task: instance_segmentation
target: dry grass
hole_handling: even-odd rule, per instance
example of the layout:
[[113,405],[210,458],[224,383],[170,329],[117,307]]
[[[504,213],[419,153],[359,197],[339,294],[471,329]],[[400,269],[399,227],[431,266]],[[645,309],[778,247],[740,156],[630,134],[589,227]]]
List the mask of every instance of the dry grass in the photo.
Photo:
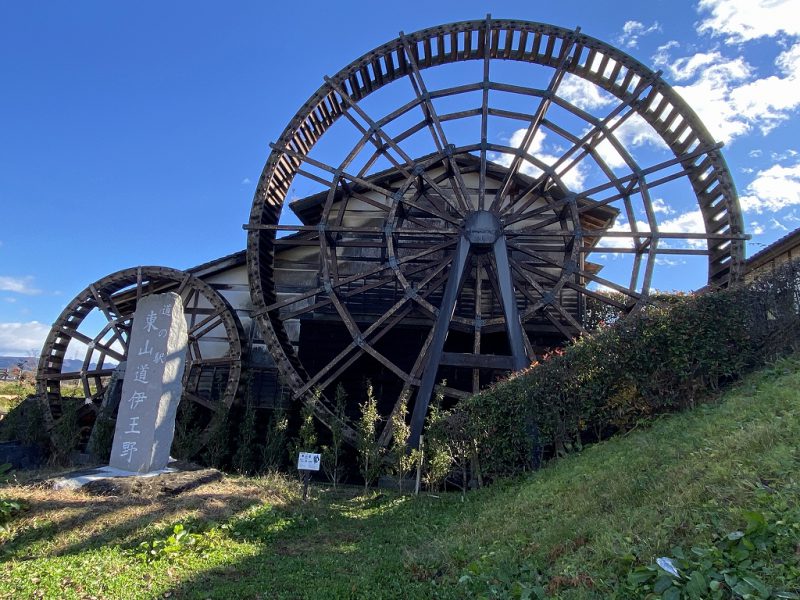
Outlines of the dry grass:
[[255,506],[267,504],[280,506],[297,498],[297,485],[279,474],[260,478],[244,478],[225,476],[216,481],[202,483],[177,495],[159,492],[159,479],[163,483],[170,475],[151,478],[151,484],[137,491],[108,496],[108,490],[56,490],[52,488],[52,479],[37,483],[9,485],[0,489],[0,497],[24,502],[26,509],[5,532],[0,532],[0,541],[23,543],[32,555],[57,555],[106,544],[125,545],[138,543],[142,537],[169,527],[176,522],[222,522]]

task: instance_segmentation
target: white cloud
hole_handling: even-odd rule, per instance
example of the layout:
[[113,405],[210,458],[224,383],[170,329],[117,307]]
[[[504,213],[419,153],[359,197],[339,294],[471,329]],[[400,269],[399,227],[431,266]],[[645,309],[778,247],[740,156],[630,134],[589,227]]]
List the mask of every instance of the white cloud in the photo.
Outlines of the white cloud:
[[42,291],[32,286],[33,280],[33,276],[20,277],[0,276],[0,291],[4,291],[30,295],[40,294]]
[[[603,284],[595,282],[590,282],[589,289],[602,293],[617,293],[617,290]],[[600,258],[608,258],[604,256]]]
[[713,36],[721,36],[725,38],[726,43],[739,43],[764,37],[773,37],[781,34],[800,35],[800,19],[798,19],[798,8],[796,0],[699,0],[698,9],[701,13],[710,13],[697,26],[699,33],[709,33]]
[[754,235],[760,235],[764,233],[765,231],[764,227],[758,222],[753,220],[750,224],[751,232]]
[[603,91],[595,84],[587,80],[568,73],[564,77],[558,88],[558,95],[569,102],[582,109],[589,110],[599,108],[610,105],[613,101],[613,97]]
[[798,155],[798,151],[790,149],[780,153],[774,152],[770,152],[770,157],[773,162],[779,162],[787,160],[794,157]]
[[[705,233],[705,224],[700,210],[696,209],[679,215],[671,219],[666,220],[659,224],[659,230],[663,232],[676,233]],[[693,246],[706,246],[706,240],[688,240],[688,243]]]
[[746,187],[744,195],[740,197],[740,205],[743,211],[761,213],[765,211],[776,212],[789,206],[800,205],[800,163],[787,167],[777,164],[763,171],[759,171],[755,179]]
[[[612,133],[620,143],[622,147],[628,149],[639,146],[648,145],[656,148],[667,149],[667,145],[650,124],[637,114],[632,114],[620,125]],[[602,160],[612,168],[620,168],[626,165],[622,156],[608,140],[604,138],[596,147],[597,152]],[[612,127],[618,120],[612,120],[608,126]]]
[[23,323],[18,322],[0,323],[0,356],[28,356],[30,352],[39,353],[50,330],[50,327],[37,321],[32,321]]
[[[527,148],[527,153],[548,165],[554,164],[560,157],[549,153],[545,148],[546,133],[539,129]],[[561,177],[562,181],[567,188],[573,190],[582,190],[585,177],[581,164],[577,164]],[[509,141],[509,146],[517,148],[522,147],[527,128],[515,130]],[[523,161],[519,172],[532,177],[538,177],[543,171],[528,161]],[[492,160],[508,168],[513,161],[513,155],[505,153],[490,156]]]
[[764,135],[789,117],[792,112],[800,106],[800,43],[796,43],[778,55],[775,60],[776,74],[761,78],[756,78],[756,70],[741,56],[730,58],[717,51],[678,58],[666,65],[673,78],[686,84],[673,87],[697,113],[715,138],[727,142],[757,127]]
[[730,99],[735,110],[739,112],[746,121],[752,124],[757,124],[764,135],[789,117],[789,113],[800,106],[800,43],[796,43],[778,56],[775,62],[779,74],[755,80],[731,90]]
[[784,232],[788,231],[788,228],[782,223],[775,218],[773,217],[770,222],[771,228],[771,229],[776,230],[784,231]]
[[[597,244],[597,248],[634,248],[634,243],[633,237],[609,237],[602,237]],[[608,230],[612,232],[624,232],[629,233],[633,231],[625,217],[620,215],[616,220],[613,226]],[[637,231],[650,231],[650,227],[646,222],[636,220]]]
[[251,182],[250,178],[246,177],[241,181],[241,185],[243,185],[250,184]]
[[[658,223],[658,231],[664,233],[705,233],[705,225],[701,211],[697,209],[676,216]],[[691,248],[702,248],[706,247],[707,243],[705,239],[672,239],[660,241],[660,247],[667,247],[678,248],[687,246]],[[649,223],[642,221],[637,221],[637,228],[641,231],[650,231]],[[630,228],[624,223],[622,231],[630,231]],[[616,227],[611,230],[617,230]],[[632,240],[630,243],[632,247]]]
[[714,66],[723,63],[721,52],[715,51],[707,53],[699,53],[689,56],[676,59],[674,62],[665,64],[674,79],[680,81],[684,81],[692,78],[701,70],[709,66]]
[[672,259],[670,258],[659,257],[654,260],[657,265],[670,267],[683,265],[687,262],[683,260]]
[[662,198],[657,198],[652,201],[652,206],[653,212],[657,214],[660,213],[667,215],[674,214],[674,209],[667,204]]
[[[705,233],[705,225],[701,211],[697,209],[676,216],[658,223],[658,231],[665,233]],[[603,237],[598,244],[598,248],[609,248],[634,247],[633,237]],[[707,244],[705,239],[665,240],[660,241],[660,247],[679,247],[704,248]],[[620,216],[615,223],[609,230],[615,232],[632,232],[632,228],[624,217]],[[636,224],[637,231],[647,232],[651,230],[650,225],[645,221],[637,219]]]
[[670,57],[670,51],[680,46],[679,42],[675,40],[671,40],[666,43],[658,47],[655,54],[651,58],[653,63],[658,67],[665,66],[669,63]]
[[651,26],[646,26],[641,22],[633,20],[629,20],[624,23],[623,28],[623,33],[617,39],[618,43],[628,48],[636,48],[640,37],[662,30],[659,23],[655,21]]
[[[738,86],[743,85],[751,75],[752,67],[741,57],[729,60],[714,52],[715,64],[706,63],[692,83],[674,88],[694,110],[715,138],[726,142],[749,131],[751,125],[732,100],[732,93]],[[689,71],[685,70],[683,74],[688,75]],[[681,64],[674,68],[680,70]]]

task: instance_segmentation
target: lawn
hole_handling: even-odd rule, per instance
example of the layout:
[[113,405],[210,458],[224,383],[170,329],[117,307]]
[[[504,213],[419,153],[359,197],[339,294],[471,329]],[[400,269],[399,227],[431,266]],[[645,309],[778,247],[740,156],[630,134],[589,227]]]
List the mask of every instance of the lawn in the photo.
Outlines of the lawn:
[[[667,417],[628,435],[589,447],[532,474],[469,493],[464,501],[458,493],[405,496],[382,490],[363,495],[358,487],[313,486],[311,501],[302,504],[297,481],[283,476],[260,478],[228,477],[177,495],[100,496],[17,483],[0,488],[0,497],[27,505],[0,529],[0,598],[453,598],[480,597],[641,598],[654,588],[660,597],[731,597],[731,588],[742,598],[800,598],[800,358],[794,356],[746,378],[717,403]],[[654,563],[666,557],[681,573],[671,578]]]

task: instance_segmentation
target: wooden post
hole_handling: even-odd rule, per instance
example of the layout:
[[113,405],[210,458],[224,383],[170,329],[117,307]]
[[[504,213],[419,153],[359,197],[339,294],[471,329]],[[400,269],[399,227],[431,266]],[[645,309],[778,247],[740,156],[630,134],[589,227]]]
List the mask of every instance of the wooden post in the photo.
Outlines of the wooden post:
[[302,501],[305,503],[308,499],[308,491],[310,479],[310,470],[303,470],[303,492]]

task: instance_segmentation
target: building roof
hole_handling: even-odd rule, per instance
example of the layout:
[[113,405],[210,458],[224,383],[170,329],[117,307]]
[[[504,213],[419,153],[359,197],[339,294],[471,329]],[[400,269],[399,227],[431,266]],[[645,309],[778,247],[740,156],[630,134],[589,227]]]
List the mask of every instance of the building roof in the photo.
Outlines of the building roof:
[[746,271],[751,271],[769,262],[775,258],[787,252],[791,249],[800,245],[800,227],[782,237],[747,259],[745,263]]

